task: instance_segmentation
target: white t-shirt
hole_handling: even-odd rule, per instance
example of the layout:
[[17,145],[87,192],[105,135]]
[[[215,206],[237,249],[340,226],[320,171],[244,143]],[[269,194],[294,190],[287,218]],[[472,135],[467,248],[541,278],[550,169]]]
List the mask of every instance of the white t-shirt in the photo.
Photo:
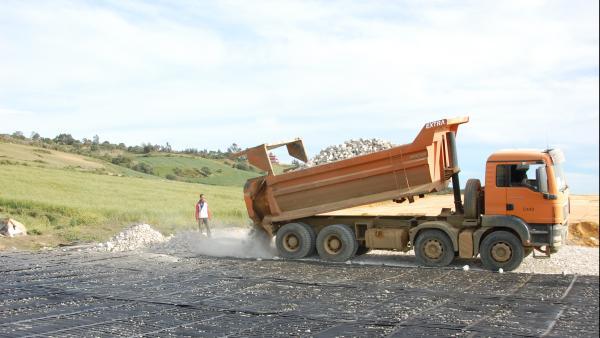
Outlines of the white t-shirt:
[[204,203],[200,203],[199,208],[199,218],[208,218],[208,203],[205,201]]

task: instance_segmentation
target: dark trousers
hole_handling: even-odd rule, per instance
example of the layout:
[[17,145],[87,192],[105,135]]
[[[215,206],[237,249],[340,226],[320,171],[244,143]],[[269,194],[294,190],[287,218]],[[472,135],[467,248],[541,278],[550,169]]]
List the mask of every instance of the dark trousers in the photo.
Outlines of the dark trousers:
[[207,218],[199,218],[198,221],[198,228],[201,233],[203,232],[203,226],[207,227],[206,228],[207,236],[210,237],[211,235],[211,233],[209,225],[209,219]]

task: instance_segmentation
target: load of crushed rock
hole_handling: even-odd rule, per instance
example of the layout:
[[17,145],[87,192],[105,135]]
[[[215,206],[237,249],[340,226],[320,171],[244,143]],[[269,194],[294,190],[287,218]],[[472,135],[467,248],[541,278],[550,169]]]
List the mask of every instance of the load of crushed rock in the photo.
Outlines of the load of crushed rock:
[[128,251],[144,248],[154,244],[161,243],[169,240],[171,236],[165,237],[159,232],[155,230],[148,224],[140,224],[138,225],[133,225],[127,228],[106,242],[98,244],[97,249],[99,251],[107,251],[111,252]]
[[394,146],[392,143],[384,140],[374,138],[370,139],[365,139],[361,138],[357,140],[352,139],[344,142],[343,144],[335,145],[330,146],[322,150],[306,164],[299,167],[304,168],[327,163],[346,159],[361,155],[388,149]]

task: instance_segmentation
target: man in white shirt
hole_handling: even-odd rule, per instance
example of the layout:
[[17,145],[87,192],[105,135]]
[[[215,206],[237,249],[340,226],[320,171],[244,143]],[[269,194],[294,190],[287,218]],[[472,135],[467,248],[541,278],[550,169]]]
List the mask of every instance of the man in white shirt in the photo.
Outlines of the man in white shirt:
[[212,219],[212,214],[208,207],[208,203],[205,198],[203,193],[199,195],[199,199],[200,198],[196,205],[196,209],[195,216],[198,223],[199,230],[202,234],[203,230],[202,231],[203,224],[206,228],[208,237],[211,237],[211,234],[209,226],[209,220]]

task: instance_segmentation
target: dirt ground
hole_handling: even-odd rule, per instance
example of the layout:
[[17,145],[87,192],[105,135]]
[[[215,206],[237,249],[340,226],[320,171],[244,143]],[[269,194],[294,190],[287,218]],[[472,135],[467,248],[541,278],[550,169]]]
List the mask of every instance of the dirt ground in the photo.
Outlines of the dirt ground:
[[[569,244],[576,245],[598,247],[599,231],[599,195],[571,195],[571,212],[569,222],[569,234],[567,239]],[[438,215],[443,207],[453,207],[453,195],[428,195],[423,198],[417,198],[413,204],[406,201],[403,203],[385,202],[332,212],[327,214],[334,215]]]
[[599,333],[598,314],[598,276],[519,274],[449,268],[432,269],[411,267],[351,264],[330,264],[313,261],[288,261],[272,259],[247,259],[205,256],[183,251],[166,252],[159,250],[116,253],[101,253],[83,249],[64,249],[45,252],[0,252],[0,278],[3,288],[0,298],[0,337],[150,337],[185,336],[222,337],[280,337],[285,336],[308,337],[375,336],[407,337],[424,336],[546,336],[550,337],[583,336],[597,337]]

